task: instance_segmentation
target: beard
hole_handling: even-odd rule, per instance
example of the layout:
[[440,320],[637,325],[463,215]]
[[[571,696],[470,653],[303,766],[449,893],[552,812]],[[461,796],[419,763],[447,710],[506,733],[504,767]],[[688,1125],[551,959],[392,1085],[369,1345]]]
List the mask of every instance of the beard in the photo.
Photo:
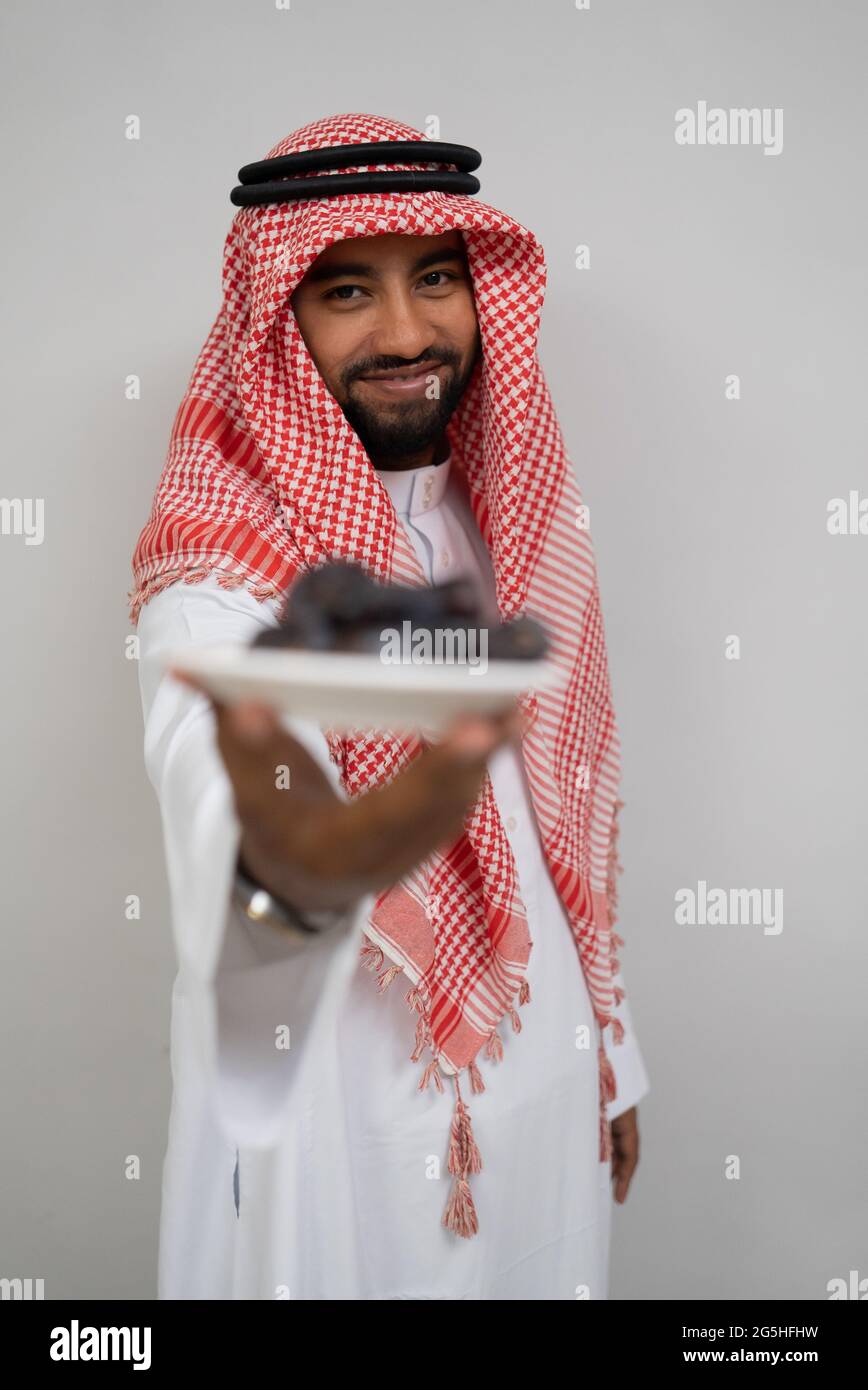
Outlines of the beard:
[[464,395],[479,356],[480,348],[478,343],[465,369],[461,369],[461,355],[450,350],[428,353],[430,360],[451,368],[437,398],[385,404],[364,402],[352,394],[352,382],[364,372],[407,364],[394,361],[353,367],[349,382],[345,381],[346,400],[340,403],[345,417],[358,436],[370,459],[399,460],[419,453],[438,441]]

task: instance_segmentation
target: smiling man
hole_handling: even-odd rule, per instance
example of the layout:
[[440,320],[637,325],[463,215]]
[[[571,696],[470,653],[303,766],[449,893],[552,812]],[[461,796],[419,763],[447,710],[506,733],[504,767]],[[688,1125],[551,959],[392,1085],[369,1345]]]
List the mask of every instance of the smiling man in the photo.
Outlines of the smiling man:
[[[320,373],[376,468],[405,470],[431,464],[447,424],[463,396],[479,354],[480,344],[469,269],[461,234],[455,231],[432,237],[410,237],[394,234],[336,242],[320,255],[292,296],[292,307],[302,335]],[[388,321],[388,355],[382,351],[383,322]]]
[[[624,995],[614,924],[619,755],[591,542],[536,349],[545,274],[542,247],[524,226],[475,198],[474,151],[432,142],[395,121],[360,114],[313,122],[243,171],[224,259],[224,300],[181,404],[151,514],[136,546],[131,614],[139,627],[146,763],[162,809],[178,966],[172,1017],[173,1101],[163,1183],[159,1291],[161,1298],[564,1299],[607,1297],[611,1200],[624,1201],[638,1161],[637,1101],[650,1089]],[[518,708],[495,718],[459,720],[439,742],[278,718],[264,707],[217,705],[164,674],[166,655],[184,643],[247,642],[277,622],[283,593],[299,575],[330,559],[352,559],[381,581],[425,586],[462,575],[474,584],[488,622],[532,614],[547,626],[560,686],[523,695]]]

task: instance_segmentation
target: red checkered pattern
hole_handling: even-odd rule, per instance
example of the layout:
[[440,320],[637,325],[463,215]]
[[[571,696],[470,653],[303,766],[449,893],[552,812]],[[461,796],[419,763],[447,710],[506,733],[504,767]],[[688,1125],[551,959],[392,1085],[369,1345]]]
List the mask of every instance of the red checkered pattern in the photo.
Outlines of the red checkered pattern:
[[[225,588],[245,584],[260,599],[279,596],[300,572],[329,559],[354,559],[383,581],[422,585],[427,580],[368,456],[318,372],[296,325],[288,297],[316,257],[335,240],[389,233],[424,236],[460,229],[466,245],[484,352],[448,429],[453,466],[466,480],[471,506],[491,556],[501,617],[530,613],[546,624],[563,683],[558,691],[527,692],[521,701],[530,719],[522,747],[544,851],[571,925],[600,1030],[611,1022],[616,1043],[624,1032],[614,1014],[619,938],[614,930],[619,757],[594,559],[589,534],[578,525],[580,497],[536,352],[545,281],[544,252],[533,234],[510,217],[472,197],[434,192],[394,192],[244,208],[237,211],[225,242],[222,304],[179,408],[151,513],[135,547],[131,619],[164,586],[213,574]],[[478,1090],[477,1052],[498,1057],[497,1025],[506,1014],[520,1030],[515,1004],[530,997],[524,977],[531,944],[510,846],[487,778],[459,839],[380,896],[368,922],[367,963],[388,961],[388,983],[402,969],[412,984],[407,999],[420,1016],[415,1057],[428,1045],[436,1068],[454,1075],[467,1066]],[[355,730],[348,735],[327,731],[330,751],[350,796],[387,782],[419,752],[422,742]],[[425,138],[409,126],[374,116],[344,115],[307,124],[272,149],[269,155],[358,142]],[[600,1158],[610,1156],[605,1101],[614,1097],[614,1076],[600,1040]],[[458,1181],[466,1180],[468,1144],[459,1138]],[[458,1217],[451,1228],[472,1235],[474,1218]]]

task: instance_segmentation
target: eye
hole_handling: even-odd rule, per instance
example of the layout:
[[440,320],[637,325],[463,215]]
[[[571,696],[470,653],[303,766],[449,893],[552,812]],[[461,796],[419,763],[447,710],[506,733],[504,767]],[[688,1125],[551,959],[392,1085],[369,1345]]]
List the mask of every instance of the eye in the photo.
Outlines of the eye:
[[[324,298],[328,299],[333,297],[345,302],[350,300],[352,291],[356,290],[360,290],[360,286],[349,284],[342,284],[325,293]],[[350,293],[343,293],[346,291]]]
[[[428,272],[421,278],[426,287],[437,288],[443,287],[447,283],[457,278],[453,273],[443,270],[433,270]],[[432,283],[431,277],[439,277],[445,277],[438,283]]]

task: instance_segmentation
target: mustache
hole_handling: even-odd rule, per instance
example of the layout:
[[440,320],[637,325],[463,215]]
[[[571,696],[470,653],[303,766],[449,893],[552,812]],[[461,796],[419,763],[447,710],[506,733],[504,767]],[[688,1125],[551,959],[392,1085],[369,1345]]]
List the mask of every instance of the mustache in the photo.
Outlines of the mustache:
[[460,366],[460,354],[453,349],[436,350],[432,349],[412,359],[382,356],[371,357],[355,363],[343,372],[343,382],[346,387],[360,377],[369,373],[393,370],[404,367],[422,365],[426,362],[436,363],[455,368]]

